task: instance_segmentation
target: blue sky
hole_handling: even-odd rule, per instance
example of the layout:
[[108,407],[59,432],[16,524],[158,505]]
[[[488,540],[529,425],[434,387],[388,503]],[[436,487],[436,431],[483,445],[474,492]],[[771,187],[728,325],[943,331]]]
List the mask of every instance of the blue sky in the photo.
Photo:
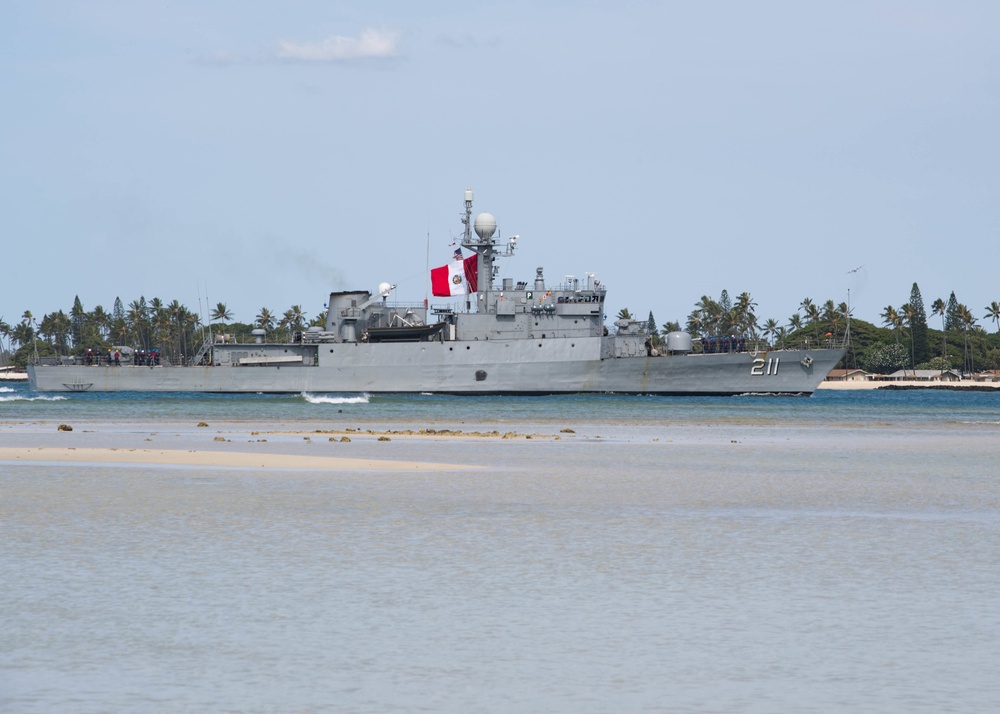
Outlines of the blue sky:
[[858,317],[877,323],[885,305],[902,305],[918,281],[926,305],[952,291],[982,320],[985,305],[1000,298],[1000,41],[1000,3],[984,2],[318,2],[128,2],[121,0],[14,2],[0,4],[0,223],[4,276],[0,283],[0,316],[13,324],[27,308],[40,315],[69,307],[78,294],[86,309],[145,296],[197,305],[222,302],[248,323],[264,306],[277,313],[299,303],[310,318],[321,310],[330,290],[373,289],[382,281],[396,283],[398,299],[420,301],[425,296],[428,234],[432,268],[451,257],[466,186],[476,191],[475,210],[494,213],[503,236],[520,235],[518,253],[501,264],[500,276],[529,281],[541,265],[549,283],[593,271],[609,286],[608,315],[626,307],[636,314],[683,321],[701,295],[751,293],[760,318],[788,319],[803,299],[851,301]]

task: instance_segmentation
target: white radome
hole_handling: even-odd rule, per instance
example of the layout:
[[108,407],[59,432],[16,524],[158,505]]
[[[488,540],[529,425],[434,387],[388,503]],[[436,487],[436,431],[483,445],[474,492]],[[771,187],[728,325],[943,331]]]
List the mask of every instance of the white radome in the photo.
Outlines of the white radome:
[[496,231],[497,225],[495,217],[489,213],[481,213],[475,217],[474,225],[475,231],[480,238],[484,240],[491,238]]

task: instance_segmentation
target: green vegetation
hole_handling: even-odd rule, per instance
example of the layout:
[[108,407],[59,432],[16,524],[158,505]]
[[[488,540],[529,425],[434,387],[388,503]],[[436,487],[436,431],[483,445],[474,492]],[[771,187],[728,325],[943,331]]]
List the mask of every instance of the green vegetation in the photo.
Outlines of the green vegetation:
[[[848,304],[831,300],[818,302],[808,297],[803,299],[797,312],[784,321],[774,317],[759,320],[755,312],[757,304],[747,292],[741,293],[734,302],[725,289],[717,300],[705,295],[700,298],[687,318],[684,328],[695,338],[708,337],[741,336],[760,349],[790,347],[806,344],[817,345],[849,341],[849,350],[839,367],[860,368],[870,372],[883,374],[902,369],[954,369],[967,373],[979,370],[1000,368],[1000,302],[996,301],[985,307],[983,318],[993,322],[998,330],[990,334],[979,325],[970,308],[958,302],[953,291],[947,303],[939,297],[932,302],[932,314],[942,318],[942,330],[929,327],[919,285],[913,283],[908,301],[900,306],[886,306],[881,315],[883,322],[881,327],[848,315]],[[672,321],[661,326],[660,335],[679,329],[680,325]],[[619,317],[629,314],[627,309],[619,312]]]
[[[161,359],[174,364],[185,364],[193,359],[208,337],[209,331],[218,339],[228,341],[249,341],[252,329],[263,328],[268,332],[268,339],[284,340],[307,327],[306,316],[299,305],[293,305],[277,320],[268,308],[263,308],[253,324],[232,322],[233,314],[223,302],[210,309],[210,323],[205,325],[198,315],[176,300],[166,303],[157,297],[148,301],[142,296],[126,305],[117,297],[110,313],[99,305],[88,312],[77,295],[68,314],[61,310],[44,315],[39,322],[29,310],[24,312],[19,322],[11,324],[0,318],[0,364],[26,365],[35,356],[83,355],[88,348],[103,353],[118,346],[126,346],[146,350],[160,350]],[[325,325],[325,311],[308,324]]]

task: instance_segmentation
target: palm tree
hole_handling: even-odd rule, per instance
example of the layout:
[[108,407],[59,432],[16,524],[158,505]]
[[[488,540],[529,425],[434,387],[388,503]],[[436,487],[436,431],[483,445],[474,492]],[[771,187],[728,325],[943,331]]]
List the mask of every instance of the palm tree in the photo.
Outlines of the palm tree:
[[3,343],[3,339],[7,339],[9,345],[12,327],[0,317],[0,355],[3,359],[3,364],[6,365],[7,357],[7,350],[4,349]]
[[991,319],[997,326],[997,332],[1000,333],[1000,303],[993,301],[990,305],[985,308],[986,312],[983,319]]
[[796,335],[803,329],[802,318],[797,312],[790,316],[789,321],[788,327],[791,332],[791,334]]
[[[233,319],[233,314],[231,310],[229,310],[226,304],[219,302],[214,309],[212,309],[209,317],[210,321],[209,328],[213,322],[221,326],[221,331],[224,332],[228,322]],[[224,340],[228,338],[224,334],[222,338]]]
[[171,334],[174,347],[174,353],[182,363],[192,357],[194,342],[194,331],[200,323],[198,316],[177,300],[173,300],[163,312],[169,317],[168,330]]
[[57,312],[46,314],[43,318],[39,327],[39,333],[49,339],[55,347],[57,354],[64,354],[67,350],[68,341],[73,328],[72,320],[61,310]]
[[144,349],[148,349],[148,310],[145,299],[142,295],[138,300],[134,300],[129,303],[127,317],[129,325],[129,329],[132,333],[134,344],[141,345]]
[[623,308],[617,314],[616,318],[620,320],[632,320],[633,317],[627,308]]
[[840,323],[840,317],[837,307],[832,299],[827,299],[824,303],[821,312],[820,320],[826,327],[828,336],[835,339]]
[[941,298],[936,298],[932,304],[932,314],[940,315],[942,319],[942,358],[943,362],[947,362],[947,349],[945,316],[947,311],[946,304]]
[[809,301],[809,304],[804,307],[809,324],[813,326],[815,339],[818,341],[819,337],[819,325],[821,321],[821,315],[818,306]]
[[[835,337],[837,337],[841,323],[842,318],[846,324],[849,325],[850,315],[850,310],[846,302],[840,302],[833,310],[830,317],[831,329]],[[845,324],[845,333],[844,337],[846,340],[846,334],[847,328]]]
[[291,331],[300,331],[304,329],[305,321],[305,316],[300,305],[293,305],[285,313],[288,319],[288,324]]
[[184,306],[180,316],[180,326],[182,338],[182,347],[183,353],[189,361],[193,356],[195,341],[195,333],[201,324],[199,315],[188,309]]
[[16,344],[23,347],[33,341],[35,334],[33,326],[28,322],[22,321],[13,327],[10,334],[11,345]]
[[148,344],[148,348],[159,349],[164,349],[168,348],[172,359],[176,357],[176,352],[173,348],[174,342],[174,330],[175,314],[179,305],[178,300],[173,300],[169,305],[165,305],[161,299],[155,297],[150,300],[147,312],[148,323],[151,334]]
[[972,314],[968,307],[963,304],[959,303],[956,309],[957,316],[963,333],[963,352],[964,356],[963,363],[965,369],[969,373],[974,372],[974,358],[972,353],[968,348],[968,333],[975,325],[976,319]]
[[889,304],[883,311],[880,316],[883,318],[883,324],[894,330],[897,346],[899,343],[899,332],[903,323],[901,316],[895,307]]
[[291,310],[286,310],[278,321],[277,326],[278,330],[287,330],[290,337],[291,331],[291,325],[293,320]]
[[932,310],[932,315],[941,315],[943,323],[942,329],[944,332],[944,319],[946,312],[946,305],[942,298],[938,298],[933,301],[931,306]]
[[266,331],[271,331],[274,329],[275,319],[270,310],[263,306],[256,318],[255,324],[259,329],[263,329]]
[[754,311],[758,304],[751,297],[748,292],[743,292],[738,297],[734,307],[735,317],[734,323],[738,328],[739,334],[747,334],[751,339],[755,339],[757,335],[757,319]]
[[328,311],[327,309],[324,309],[315,317],[309,322],[309,327],[317,326],[325,329],[327,321]]
[[233,318],[233,313],[227,308],[226,304],[219,302],[212,311],[210,318],[213,322],[219,322],[224,325]]
[[[22,315],[22,322],[15,328],[13,337],[21,346],[25,346],[29,342],[34,343],[37,335],[37,324],[30,310],[25,310]],[[35,344],[35,352],[37,356],[37,344]]]
[[777,320],[774,318],[767,318],[762,329],[762,334],[772,347],[774,346],[774,338],[778,335],[779,326]]
[[165,318],[163,324],[166,334],[170,337],[169,342],[172,349],[172,357],[180,361],[185,352],[183,344],[184,322],[186,318],[187,308],[175,299],[161,311]]
[[706,335],[704,320],[700,311],[694,310],[687,318],[685,329],[689,333],[694,337],[701,337]]
[[705,336],[721,334],[724,321],[723,310],[721,304],[704,294],[695,305],[695,310],[689,315],[688,322],[689,330],[694,334]]
[[[153,323],[162,318],[163,313],[169,313],[170,309],[169,306],[165,306],[162,300],[158,297],[154,297],[149,302],[147,310],[147,316]],[[178,300],[174,300],[171,304],[176,304]]]
[[105,339],[107,334],[110,322],[110,316],[101,305],[97,305],[87,316],[85,322],[85,333],[96,332],[96,337],[100,340]]

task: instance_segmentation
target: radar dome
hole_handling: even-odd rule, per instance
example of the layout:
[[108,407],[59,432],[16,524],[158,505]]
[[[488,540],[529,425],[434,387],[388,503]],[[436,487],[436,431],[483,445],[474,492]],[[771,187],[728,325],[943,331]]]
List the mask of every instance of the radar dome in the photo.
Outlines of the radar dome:
[[390,294],[393,287],[390,283],[386,282],[379,283],[378,290],[379,294],[383,297],[386,297]]
[[492,237],[496,231],[497,225],[495,217],[489,213],[481,213],[475,218],[474,227],[477,234],[482,240],[486,240]]

